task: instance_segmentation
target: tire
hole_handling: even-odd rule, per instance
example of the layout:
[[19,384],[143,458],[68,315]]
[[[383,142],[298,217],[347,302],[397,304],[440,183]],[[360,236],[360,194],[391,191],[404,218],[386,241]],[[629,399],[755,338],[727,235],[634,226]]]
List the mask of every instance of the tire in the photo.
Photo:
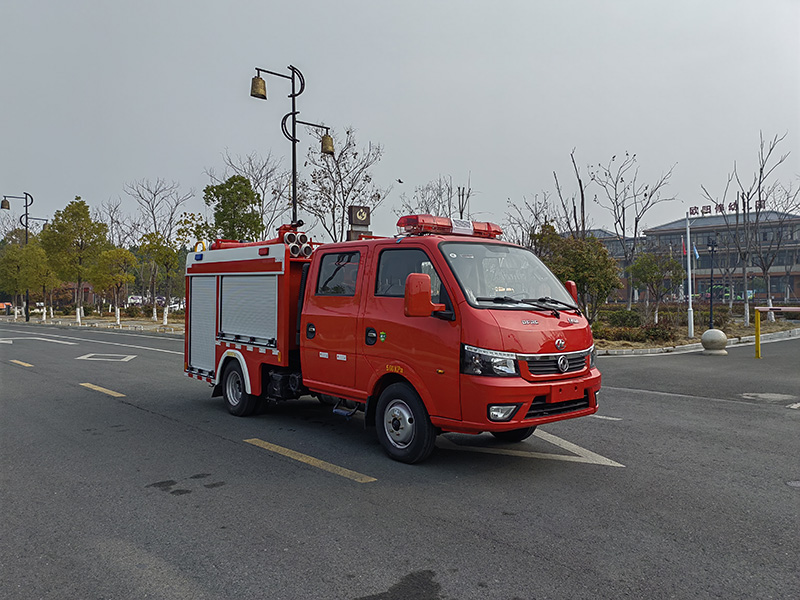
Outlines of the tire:
[[390,458],[409,464],[420,462],[428,458],[435,448],[436,430],[431,422],[427,411],[420,397],[412,387],[404,383],[396,383],[387,387],[379,397],[376,412],[376,430],[379,441]]
[[244,417],[252,414],[258,406],[258,397],[252,395],[247,393],[244,379],[241,368],[237,360],[231,360],[224,369],[222,386],[224,399],[229,412],[236,416]]
[[497,440],[504,442],[513,443],[520,442],[530,437],[536,429],[536,426],[499,432],[490,432]]

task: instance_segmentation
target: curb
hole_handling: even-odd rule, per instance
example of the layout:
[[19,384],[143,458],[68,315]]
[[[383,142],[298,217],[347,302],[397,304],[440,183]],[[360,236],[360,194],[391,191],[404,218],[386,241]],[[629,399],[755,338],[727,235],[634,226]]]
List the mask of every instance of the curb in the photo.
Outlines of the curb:
[[[597,356],[616,356],[645,355],[666,354],[685,353],[704,350],[701,343],[693,343],[680,346],[675,346],[656,348],[620,349],[597,349]],[[794,329],[785,331],[763,334],[760,336],[761,342],[795,338],[800,337],[800,329]],[[740,337],[728,338],[727,347],[746,344],[750,344],[755,342],[755,335],[749,335]]]

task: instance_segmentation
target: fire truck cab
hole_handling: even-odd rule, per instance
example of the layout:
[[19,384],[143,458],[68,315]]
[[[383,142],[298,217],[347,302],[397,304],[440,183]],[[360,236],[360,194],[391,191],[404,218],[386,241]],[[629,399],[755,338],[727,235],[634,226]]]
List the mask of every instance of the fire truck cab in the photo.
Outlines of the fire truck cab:
[[309,393],[336,403],[335,412],[350,415],[361,409],[390,457],[410,464],[426,459],[434,449],[436,436],[441,432],[489,433],[506,442],[522,441],[540,424],[596,413],[601,377],[594,363],[595,355],[590,325],[577,307],[575,284],[567,281],[569,292],[530,250],[498,240],[502,230],[494,224],[459,221],[426,215],[411,215],[398,220],[399,236],[319,245],[296,243],[306,236],[285,225],[275,241],[246,244],[217,240],[208,251],[191,253],[187,259],[186,374],[210,382],[236,416],[252,413],[260,400],[285,400]]

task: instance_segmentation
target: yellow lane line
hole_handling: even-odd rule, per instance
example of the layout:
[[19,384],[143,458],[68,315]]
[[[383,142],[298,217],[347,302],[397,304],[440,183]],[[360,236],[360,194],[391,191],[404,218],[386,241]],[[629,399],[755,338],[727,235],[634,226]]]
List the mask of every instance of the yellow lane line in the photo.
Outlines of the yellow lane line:
[[34,365],[21,361],[12,359],[10,362],[24,367],[33,367]]
[[367,483],[377,481],[377,479],[321,460],[259,439],[254,438],[243,440],[245,442],[292,459],[340,476],[350,479],[359,483]]
[[111,390],[89,383],[81,383],[80,385],[87,388],[104,393],[113,397],[125,397],[125,395],[121,393]]

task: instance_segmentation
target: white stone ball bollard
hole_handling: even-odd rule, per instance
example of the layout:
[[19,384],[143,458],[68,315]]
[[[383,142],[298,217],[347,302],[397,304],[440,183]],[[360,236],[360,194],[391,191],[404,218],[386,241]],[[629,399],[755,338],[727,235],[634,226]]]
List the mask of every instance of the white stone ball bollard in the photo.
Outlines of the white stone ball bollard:
[[711,355],[722,356],[728,354],[726,349],[727,341],[727,337],[725,333],[718,329],[709,329],[703,333],[701,340],[704,355]]

